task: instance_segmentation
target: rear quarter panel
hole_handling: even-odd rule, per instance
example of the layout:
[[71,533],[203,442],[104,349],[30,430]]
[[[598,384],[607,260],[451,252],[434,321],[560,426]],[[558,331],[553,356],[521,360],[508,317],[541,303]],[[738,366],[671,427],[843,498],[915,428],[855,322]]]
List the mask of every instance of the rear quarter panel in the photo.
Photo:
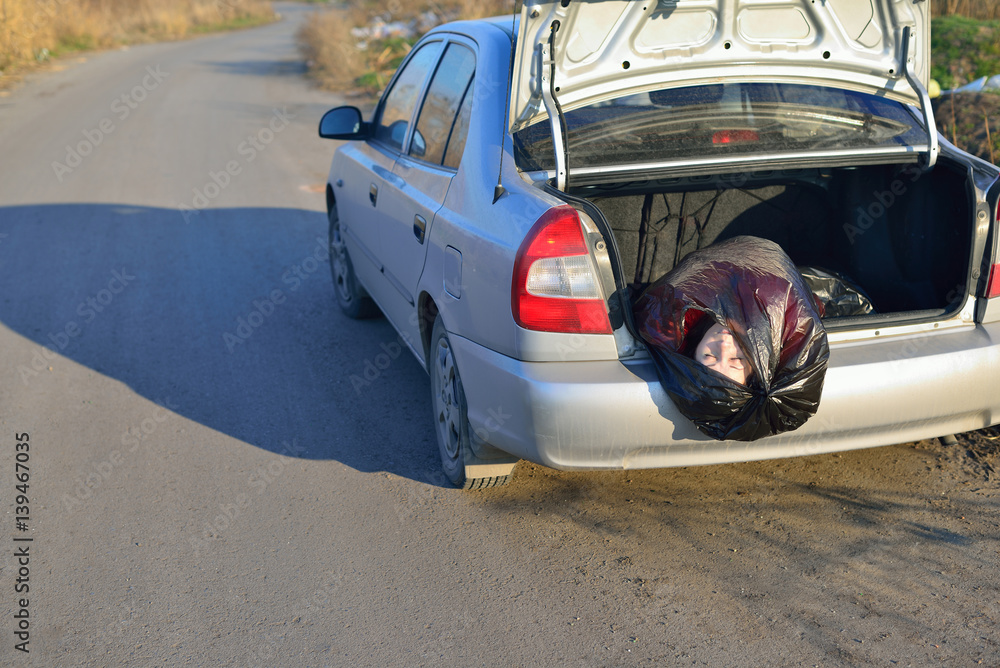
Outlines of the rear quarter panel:
[[[511,42],[504,32],[492,26],[461,23],[477,46],[477,65],[472,114],[468,138],[458,171],[430,230],[426,263],[419,284],[419,290],[434,299],[448,331],[455,332],[502,354],[515,357],[517,333],[510,306],[510,289],[514,258],[522,240],[536,219],[546,210],[560,202],[525,183],[516,170],[510,144],[503,145],[505,118],[504,113]],[[462,255],[460,293],[457,298],[444,289],[447,247],[457,249]],[[494,203],[492,198],[499,177],[508,191]]]
[[[533,225],[546,210],[565,203],[532,184],[516,170],[505,114],[511,46],[509,36],[495,26],[463,21],[449,29],[460,29],[477,44],[477,70],[469,135],[460,167],[430,232],[427,258],[419,289],[433,299],[441,313],[447,330],[461,335],[478,344],[511,357],[537,361],[606,360],[619,358],[613,335],[586,335],[530,331],[516,325],[511,310],[511,281],[516,253]],[[442,274],[448,263],[449,246],[462,254],[460,298],[444,290],[445,281],[455,283],[455,277]],[[494,190],[499,181],[503,184],[504,194],[494,202]]]

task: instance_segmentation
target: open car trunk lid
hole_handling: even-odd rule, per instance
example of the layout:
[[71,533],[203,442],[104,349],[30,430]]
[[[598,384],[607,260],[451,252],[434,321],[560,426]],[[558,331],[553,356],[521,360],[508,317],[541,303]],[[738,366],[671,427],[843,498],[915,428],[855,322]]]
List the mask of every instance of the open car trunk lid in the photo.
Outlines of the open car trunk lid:
[[[766,3],[750,0],[650,0],[644,3],[625,0],[524,0],[517,47],[511,129],[518,130],[545,115],[543,96],[543,48],[549,43],[553,24],[559,23],[550,55],[560,103],[568,109],[643,89],[711,82],[722,76],[731,79],[806,81],[828,80],[831,85],[876,94],[919,105],[920,95],[906,75],[907,68],[924,89],[928,85],[930,62],[930,3],[922,0],[770,0]],[[906,32],[910,44],[902,42]]]
[[[925,0],[682,0],[652,0],[643,3],[624,0],[525,0],[521,13],[512,84],[510,130],[515,133],[548,118],[552,126],[557,172],[566,161],[560,115],[572,110],[647,91],[722,83],[755,82],[825,86],[873,95],[920,107],[926,129],[934,129],[926,90],[930,66],[930,6]],[[936,132],[929,131],[925,146],[913,147],[926,154],[925,164],[933,165],[937,151]]]

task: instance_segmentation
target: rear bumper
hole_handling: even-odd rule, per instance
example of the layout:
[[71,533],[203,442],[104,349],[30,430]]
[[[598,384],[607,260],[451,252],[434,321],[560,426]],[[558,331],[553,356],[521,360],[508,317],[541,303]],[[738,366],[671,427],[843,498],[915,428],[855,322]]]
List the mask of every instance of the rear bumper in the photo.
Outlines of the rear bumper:
[[806,455],[901,443],[982,428],[1000,422],[1000,322],[957,330],[831,346],[831,355],[819,411],[799,430],[751,442],[716,441],[702,434],[678,412],[659,384],[652,361],[522,362],[482,347],[455,334],[450,335],[468,401],[470,421],[478,436],[513,455],[558,469],[628,469],[715,464]]

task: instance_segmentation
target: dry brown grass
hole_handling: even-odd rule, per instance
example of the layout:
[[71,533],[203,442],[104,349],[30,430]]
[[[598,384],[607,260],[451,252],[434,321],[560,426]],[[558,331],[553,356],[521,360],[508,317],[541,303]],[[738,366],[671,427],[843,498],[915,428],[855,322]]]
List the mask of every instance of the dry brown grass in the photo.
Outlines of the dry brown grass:
[[452,10],[458,18],[467,19],[474,19],[511,14],[514,12],[515,0],[485,0],[481,1],[471,0],[444,0],[436,5]]
[[298,35],[299,44],[308,65],[310,73],[322,87],[332,90],[345,90],[355,87],[355,81],[369,66],[370,59],[366,50],[357,47],[351,32],[353,27],[367,23],[368,12],[364,8],[348,5],[343,8],[335,8],[318,13],[304,24]]
[[104,47],[125,43],[177,38],[191,33],[219,27],[248,25],[269,20],[273,15],[269,0],[0,0],[0,70],[6,70],[70,51]]
[[359,11],[366,13],[369,18],[379,15],[389,15],[392,20],[409,20],[426,12],[431,11],[447,20],[475,19],[514,13],[514,0],[426,0],[388,0],[346,0],[343,4]]
[[376,94],[387,82],[415,39],[395,38],[372,40],[361,46],[351,32],[353,28],[367,26],[378,16],[388,23],[417,21],[421,15],[431,11],[442,20],[472,19],[513,13],[513,0],[441,0],[437,1],[419,0],[415,2],[360,0],[347,0],[342,6],[324,11],[305,24],[299,34],[300,46],[309,66],[310,73],[322,87],[332,90]]
[[1000,19],[1000,4],[995,0],[933,0],[932,9],[934,16],[958,15],[981,20],[989,20]]

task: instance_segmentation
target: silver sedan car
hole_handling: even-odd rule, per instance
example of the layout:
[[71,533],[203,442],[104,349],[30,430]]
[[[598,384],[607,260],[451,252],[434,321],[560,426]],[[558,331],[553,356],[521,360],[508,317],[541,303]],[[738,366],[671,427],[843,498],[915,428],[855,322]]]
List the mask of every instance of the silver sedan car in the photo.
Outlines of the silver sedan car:
[[[505,483],[519,458],[559,469],[625,469],[737,462],[887,445],[983,428],[1000,422],[1000,269],[997,168],[953,147],[937,134],[926,89],[929,76],[929,2],[890,0],[650,2],[525,0],[520,16],[444,24],[424,36],[401,64],[369,121],[354,107],[334,108],[321,119],[320,136],[339,140],[326,187],[333,276],[340,308],[354,318],[384,314],[428,372],[443,471],[459,487],[482,488]],[[668,272],[690,253],[741,234],[775,241],[797,265],[822,267],[859,285],[873,306],[871,313],[824,318],[831,352],[818,412],[795,431],[744,442],[711,439],[680,414],[661,386],[650,354],[638,335],[633,306],[642,289]]]

